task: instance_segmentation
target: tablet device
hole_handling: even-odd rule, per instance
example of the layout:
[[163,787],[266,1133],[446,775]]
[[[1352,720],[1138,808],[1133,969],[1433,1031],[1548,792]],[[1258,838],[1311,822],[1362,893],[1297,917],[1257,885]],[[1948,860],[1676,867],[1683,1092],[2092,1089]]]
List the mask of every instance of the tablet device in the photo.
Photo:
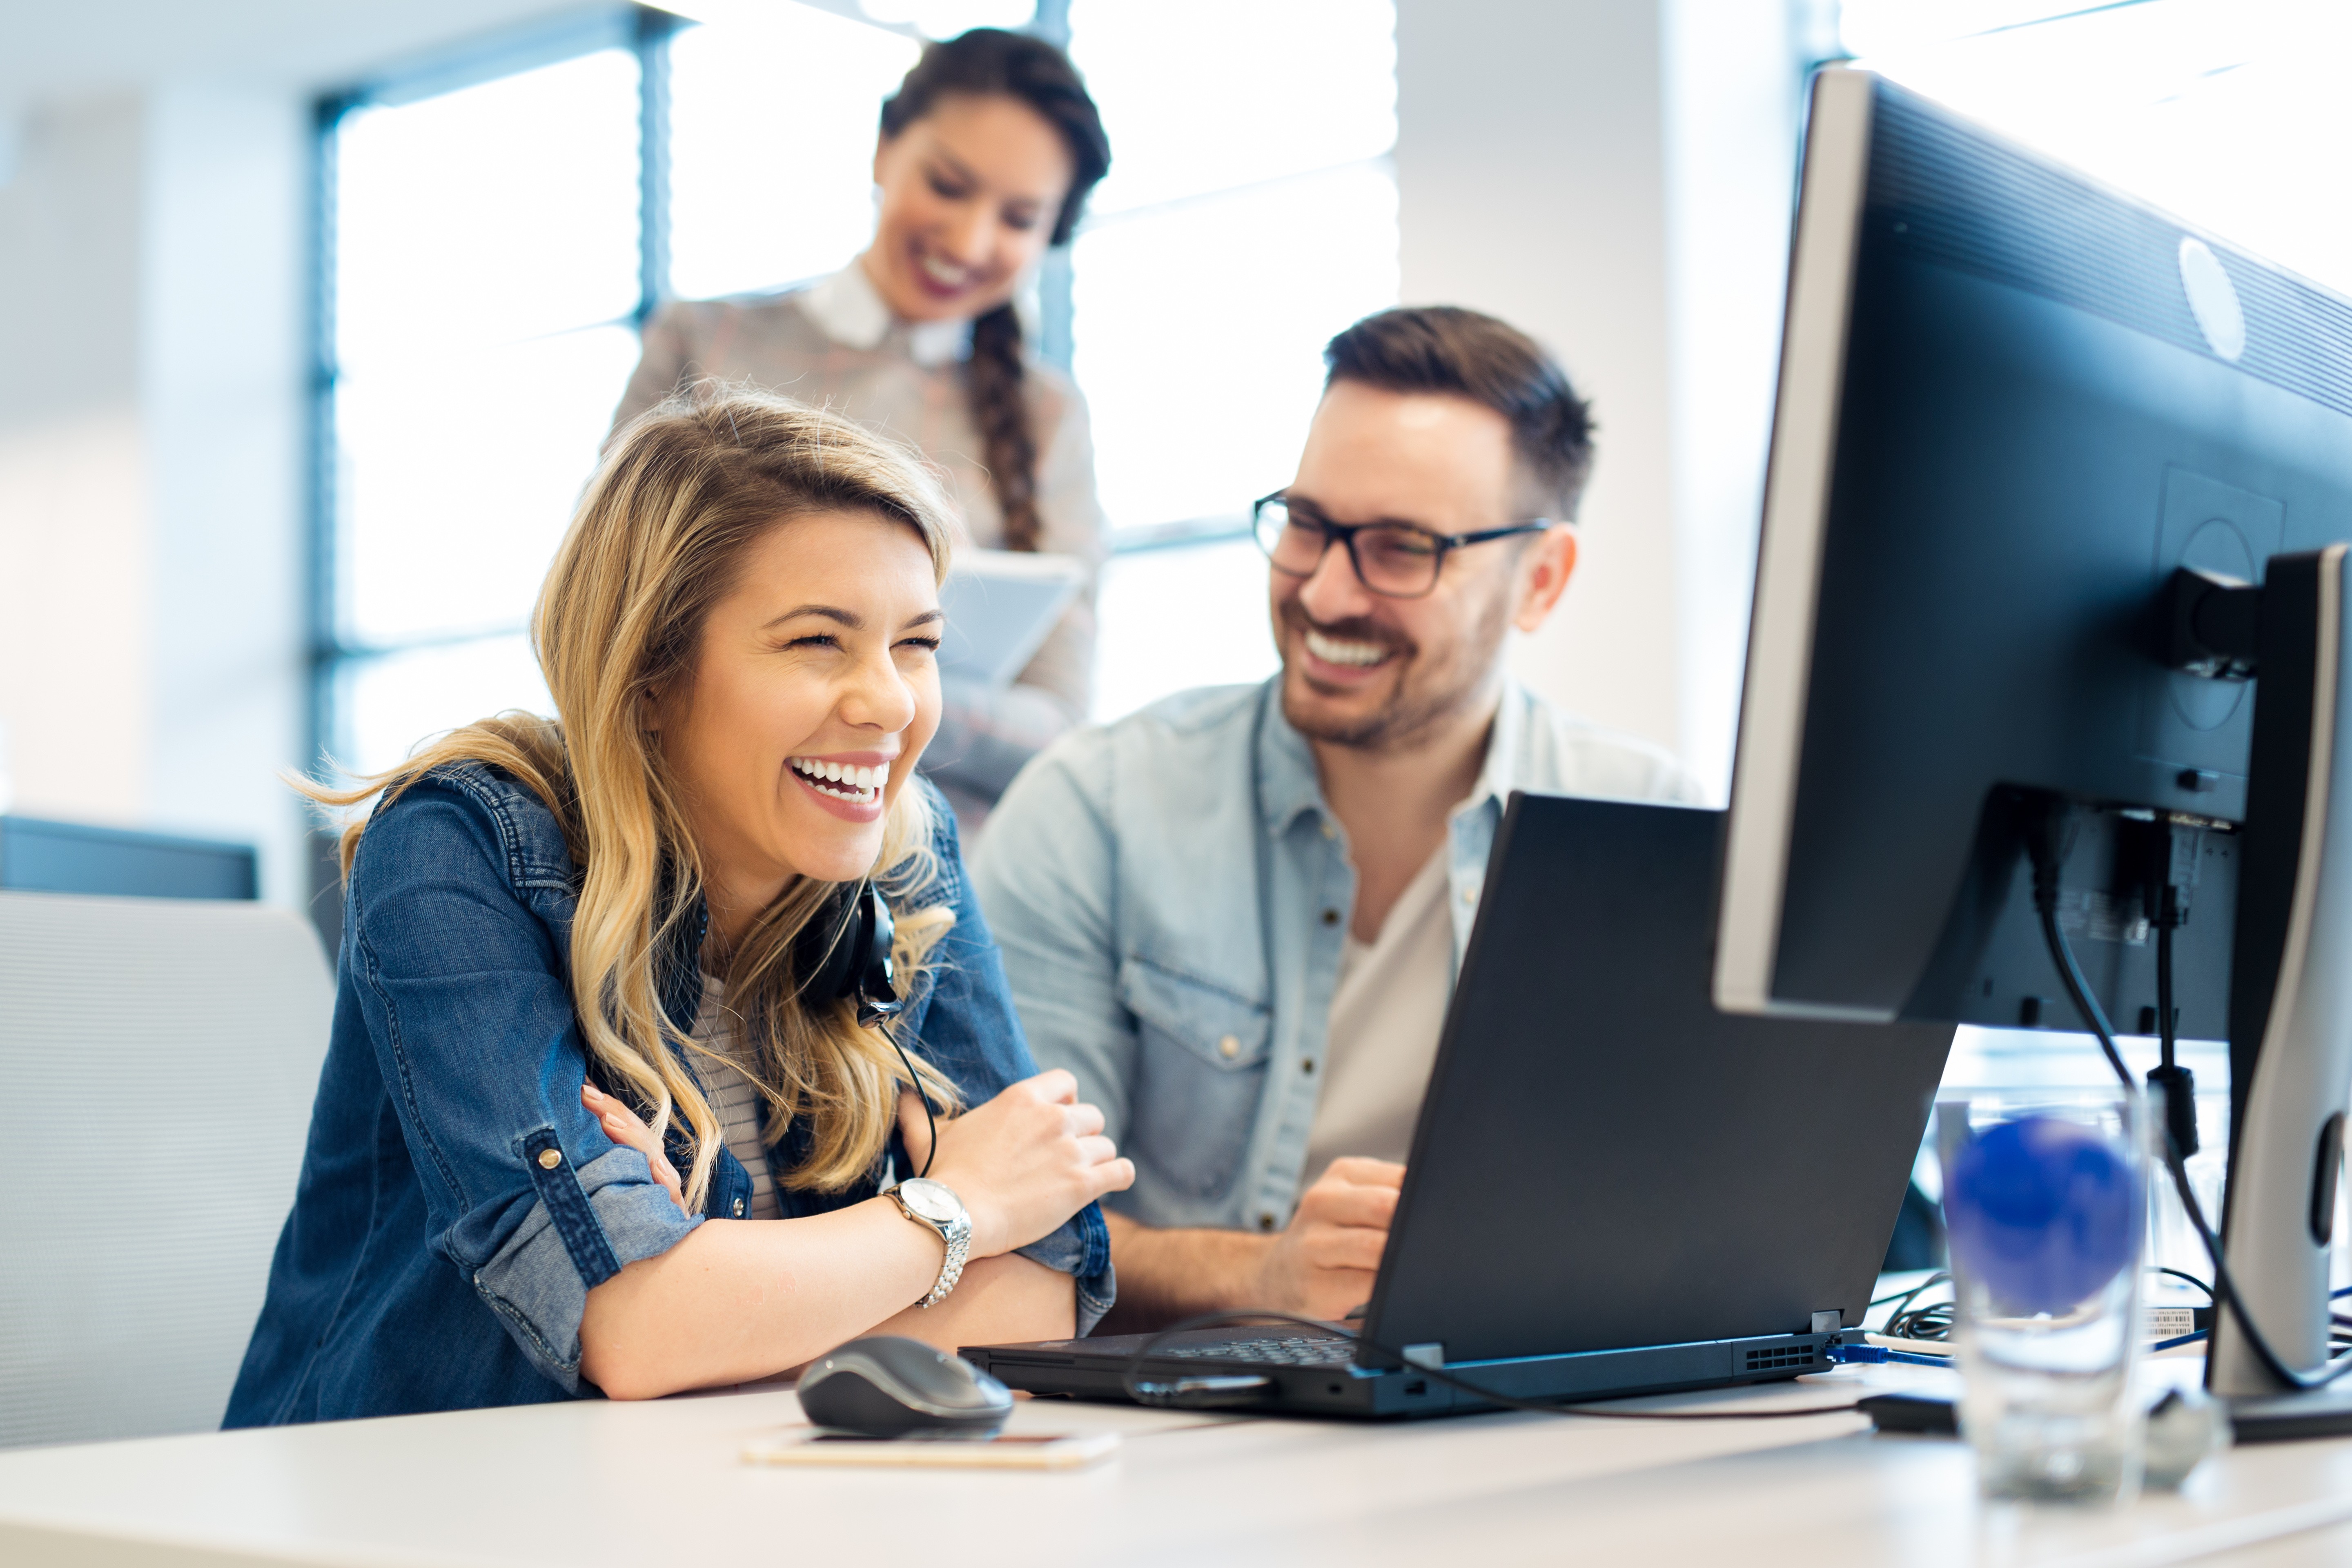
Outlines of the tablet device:
[[989,550],[959,550],[940,596],[946,619],[939,658],[942,676],[980,682],[992,689],[1009,685],[1029,661],[1085,584],[1088,571],[1084,561],[1069,555]]

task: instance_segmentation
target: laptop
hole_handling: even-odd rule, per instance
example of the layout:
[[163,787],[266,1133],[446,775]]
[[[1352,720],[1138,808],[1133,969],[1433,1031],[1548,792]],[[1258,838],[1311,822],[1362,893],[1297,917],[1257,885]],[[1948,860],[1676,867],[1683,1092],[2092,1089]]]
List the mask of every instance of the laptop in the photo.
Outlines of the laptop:
[[[1949,1025],[1864,1026],[1720,1015],[1708,999],[1722,813],[1676,806],[1517,794],[1510,798],[1412,1145],[1407,1175],[1361,1332],[1394,1357],[1339,1337],[1286,1326],[1203,1330],[1172,1337],[1142,1363],[1140,1377],[1166,1386],[1219,1390],[1213,1403],[1276,1414],[1400,1418],[1491,1407],[1424,1374],[1429,1366],[1517,1399],[1579,1401],[1781,1379],[1828,1367],[1824,1348],[1861,1321],[1901,1205],[1954,1032]],[[961,1353],[1017,1390],[1118,1401],[1140,1335],[964,1348]]]

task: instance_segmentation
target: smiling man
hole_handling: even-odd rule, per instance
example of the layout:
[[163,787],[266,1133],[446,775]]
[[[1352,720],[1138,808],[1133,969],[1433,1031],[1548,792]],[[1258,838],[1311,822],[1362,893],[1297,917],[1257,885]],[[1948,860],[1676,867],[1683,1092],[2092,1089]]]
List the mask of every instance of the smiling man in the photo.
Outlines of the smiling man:
[[1554,609],[1577,561],[1571,521],[1591,461],[1589,413],[1557,364],[1515,328],[1467,310],[1391,310],[1357,323],[1328,344],[1327,384],[1293,482],[1255,506],[1283,670],[1263,686],[1196,690],[1061,742],[1029,766],[1002,800],[974,875],[1037,1060],[1071,1070],[1139,1173],[1109,1215],[1120,1293],[1113,1326],[1133,1330],[1213,1310],[1264,1306],[1335,1318],[1368,1299],[1503,803],[1511,789],[1683,801],[1699,798],[1687,774],[1658,750],[1555,712],[1504,673],[1506,633],[1537,629]]

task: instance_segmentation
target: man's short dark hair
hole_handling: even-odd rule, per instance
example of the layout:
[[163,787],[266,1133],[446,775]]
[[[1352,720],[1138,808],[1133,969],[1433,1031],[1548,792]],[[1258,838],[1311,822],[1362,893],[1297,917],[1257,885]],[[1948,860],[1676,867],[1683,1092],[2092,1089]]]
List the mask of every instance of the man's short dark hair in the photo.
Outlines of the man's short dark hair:
[[1327,386],[1343,380],[1401,393],[1444,393],[1468,398],[1502,415],[1509,424],[1514,448],[1559,520],[1572,519],[1592,464],[1590,406],[1577,395],[1564,371],[1532,338],[1499,320],[1468,309],[1439,306],[1391,309],[1363,319],[1331,339],[1325,351]]

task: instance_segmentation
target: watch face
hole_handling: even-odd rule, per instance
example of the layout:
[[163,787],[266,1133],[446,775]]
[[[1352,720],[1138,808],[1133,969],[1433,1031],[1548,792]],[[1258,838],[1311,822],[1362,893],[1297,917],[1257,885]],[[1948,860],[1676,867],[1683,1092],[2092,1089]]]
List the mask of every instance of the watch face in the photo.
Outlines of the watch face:
[[950,1190],[940,1184],[917,1177],[902,1183],[898,1191],[908,1206],[923,1217],[941,1225],[950,1224],[961,1216],[961,1205]]

